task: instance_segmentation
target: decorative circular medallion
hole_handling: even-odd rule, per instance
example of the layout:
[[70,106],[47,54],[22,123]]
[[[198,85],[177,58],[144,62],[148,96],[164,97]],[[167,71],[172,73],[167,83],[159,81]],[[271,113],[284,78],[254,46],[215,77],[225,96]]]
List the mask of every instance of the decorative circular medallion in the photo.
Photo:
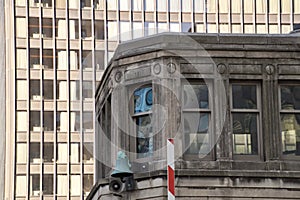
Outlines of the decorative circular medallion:
[[122,72],[121,71],[117,71],[115,74],[115,80],[116,82],[120,82],[122,77]]
[[173,74],[176,70],[176,65],[174,63],[170,63],[167,65],[167,69],[170,74]]
[[273,65],[267,65],[265,68],[267,74],[269,75],[273,74],[275,69]]
[[153,73],[157,75],[161,72],[161,67],[159,63],[158,63],[154,65],[153,68]]
[[218,73],[222,74],[225,73],[226,69],[226,65],[224,64],[219,64],[218,63],[217,68]]

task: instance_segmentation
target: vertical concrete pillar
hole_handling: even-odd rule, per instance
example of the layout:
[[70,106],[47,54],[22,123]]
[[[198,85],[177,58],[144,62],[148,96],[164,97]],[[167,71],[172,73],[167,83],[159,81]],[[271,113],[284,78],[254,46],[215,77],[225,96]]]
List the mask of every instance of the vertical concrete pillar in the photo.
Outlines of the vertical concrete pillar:
[[6,119],[5,111],[6,106],[5,102],[6,102],[5,94],[6,94],[5,90],[6,84],[5,80],[6,68],[5,62],[6,54],[5,56],[6,51],[5,40],[6,40],[5,33],[5,8],[4,6],[5,0],[0,0],[0,199],[4,199],[4,195],[5,173],[5,148],[6,130],[5,132],[6,123],[5,119]]

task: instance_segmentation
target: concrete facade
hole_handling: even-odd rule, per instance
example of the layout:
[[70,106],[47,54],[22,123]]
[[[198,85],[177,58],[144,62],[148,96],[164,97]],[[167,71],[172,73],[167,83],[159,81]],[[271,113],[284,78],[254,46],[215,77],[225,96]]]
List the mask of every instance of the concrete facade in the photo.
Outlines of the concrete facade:
[[[98,181],[87,199],[167,199],[166,162],[166,139],[170,137],[175,139],[176,198],[181,199],[297,199],[300,195],[300,160],[298,154],[297,118],[287,118],[287,115],[294,115],[298,109],[297,105],[292,109],[285,104],[290,97],[285,92],[287,88],[300,85],[299,35],[253,35],[175,34],[168,33],[120,44],[115,55],[109,64],[97,89],[96,100],[96,114],[100,125],[97,132],[96,148],[98,164],[96,177]],[[195,110],[185,108],[184,91],[186,81],[191,84],[199,83],[208,87],[207,101],[210,106],[195,111],[208,114],[210,122],[206,131],[209,138],[207,144],[200,140],[198,155],[191,153],[192,143],[186,143],[186,139],[192,130],[186,131],[186,123],[184,116]],[[133,98],[135,90],[145,86],[153,89],[153,106],[150,112],[152,125],[153,153],[141,158],[137,144],[140,136],[137,135],[139,128],[133,121],[139,118],[132,110],[135,105]],[[129,157],[136,185],[134,190],[114,194],[109,189],[111,168],[115,168],[116,152],[120,150],[125,151]],[[244,109],[246,102],[237,107],[237,101],[250,95],[245,93],[243,97],[236,97],[236,89],[245,86],[255,88],[254,99],[255,106]],[[244,128],[239,133],[237,123],[244,113],[254,116],[254,128],[250,126],[250,132]],[[209,150],[201,156],[201,148],[206,145],[210,146]],[[238,140],[242,133],[244,139],[248,137],[248,142]],[[288,120],[294,119],[293,128],[289,126]],[[197,133],[201,132],[197,125]]]

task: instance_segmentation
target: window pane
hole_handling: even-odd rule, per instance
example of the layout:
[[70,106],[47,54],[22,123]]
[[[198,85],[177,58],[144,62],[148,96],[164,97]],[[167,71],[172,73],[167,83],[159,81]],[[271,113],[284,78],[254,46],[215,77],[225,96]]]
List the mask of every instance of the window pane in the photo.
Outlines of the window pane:
[[45,111],[43,112],[44,118],[44,119],[43,123],[44,131],[53,131],[54,129],[54,112],[52,111]]
[[80,159],[79,152],[80,154],[80,143],[71,143],[70,152],[71,156],[70,154],[70,162],[73,163],[79,163]]
[[31,50],[30,48],[30,67],[34,69],[40,69],[40,53],[39,49],[32,48]]
[[94,7],[97,11],[98,10],[104,10],[104,1],[106,0],[93,0],[94,2],[93,1]]
[[281,124],[282,150],[283,154],[300,155],[300,114],[281,114]]
[[[68,185],[68,180],[67,175],[57,175],[57,195],[59,195],[66,196],[69,190]],[[78,185],[80,185],[79,183]]]
[[16,126],[17,131],[27,131],[27,112],[17,112],[17,128]]
[[26,6],[26,2],[28,1],[25,0],[15,0],[15,5],[18,6]]
[[241,25],[239,24],[232,24],[232,33],[241,33]]
[[116,10],[117,8],[117,1],[115,0],[107,0],[107,9],[110,10]]
[[161,11],[162,12],[167,11],[167,0],[160,0],[158,1],[157,2],[157,11]]
[[210,33],[217,33],[217,28],[216,24],[207,24],[207,32]]
[[83,50],[82,53],[82,60],[81,58],[82,64],[82,69],[85,70],[92,70],[92,57],[93,59],[92,51],[88,50]]
[[93,99],[93,92],[92,81],[83,81],[83,89],[82,93],[83,91],[83,96],[84,100],[91,100],[92,97]]
[[[291,1],[289,0],[281,0],[281,7],[282,13],[288,14],[286,13],[291,13]],[[298,5],[300,3],[299,0],[295,0],[298,1]]]
[[91,190],[93,186],[93,175],[91,174],[84,174],[83,177],[83,190],[85,195],[88,196],[88,195]]
[[83,127],[84,131],[92,131],[93,129],[93,116],[92,112],[83,112]]
[[102,20],[95,20],[95,24],[94,22],[95,28],[94,32],[95,38],[95,39],[99,39],[103,40],[104,38],[104,21]]
[[[56,7],[59,8],[65,8],[66,4],[66,0],[56,0]],[[75,2],[74,0],[73,2]],[[72,1],[71,0],[71,2],[72,2]]]
[[205,29],[204,24],[196,24],[195,31],[196,32],[201,32],[201,33],[205,32]]
[[[145,11],[154,11],[154,4],[155,0],[144,0]],[[159,2],[161,2],[160,0]]]
[[80,185],[82,184],[78,184],[81,182],[80,177],[80,175],[71,175],[70,180],[70,192],[72,196],[79,196],[80,194]]
[[256,12],[259,14],[266,13],[266,1],[264,0],[256,0]]
[[16,181],[15,185],[16,189],[16,196],[25,196],[27,192],[28,187],[27,189],[26,175],[20,175],[16,176]]
[[168,26],[167,23],[157,23],[158,29],[158,33],[165,32],[169,31],[168,30]]
[[253,0],[244,0],[244,13],[252,14],[253,12]]
[[25,38],[27,35],[27,25],[26,18],[17,17],[16,20],[16,36],[21,38]]
[[36,132],[40,132],[41,130],[40,125],[41,127],[40,120],[40,112],[38,111],[31,111],[30,114],[30,130]]
[[104,53],[106,52],[99,50],[95,50],[95,66],[96,70],[103,70],[104,68]]
[[27,80],[17,80],[17,100],[26,100],[28,96],[28,91]]
[[131,31],[130,22],[126,22],[122,21],[120,23],[120,40],[123,41],[130,40],[131,38]]
[[43,152],[44,150],[43,155],[43,161],[46,162],[54,162],[54,146],[53,142],[44,142],[43,149],[44,147]]
[[143,29],[142,31],[143,26],[141,22],[133,22],[133,30],[135,31],[132,31],[133,37],[133,39],[141,37],[143,37]]
[[153,140],[152,129],[151,116],[149,115],[145,116],[139,117],[136,118],[137,132],[137,157],[140,158],[151,156],[153,153]]
[[244,113],[237,113],[233,114],[233,123],[232,127],[233,131],[233,148],[234,154],[248,154],[257,155],[258,153],[257,129],[257,116],[256,114]]
[[81,8],[90,8],[91,6],[91,0],[81,0],[80,4],[81,2]]
[[300,108],[300,86],[282,86],[280,87],[281,97],[281,109],[292,109],[299,110]]
[[45,195],[49,195],[53,194],[53,174],[45,174],[43,177],[43,194]]
[[70,100],[75,101],[80,99],[79,94],[80,96],[80,87],[79,80],[75,81],[70,81]]
[[52,23],[52,19],[50,18],[43,18],[42,21],[42,30],[43,38],[52,38],[52,32],[53,34],[52,27],[53,29]]
[[16,159],[18,164],[22,163],[26,163],[27,161],[27,144],[25,143],[17,143],[17,147],[16,151],[17,149]]
[[219,0],[219,12],[222,13],[228,13],[229,8],[228,4],[228,0]]
[[278,13],[278,0],[269,0],[269,12],[272,13]]
[[203,13],[203,12],[204,8],[203,10],[204,4],[203,0],[195,0],[194,3],[195,12],[198,13]]
[[120,10],[124,11],[128,11],[130,6],[129,4],[129,0],[120,0],[119,2],[120,6]]
[[254,28],[255,27],[251,24],[245,24],[244,27],[244,33],[252,34],[255,33]]
[[179,23],[170,23],[170,32],[180,32],[180,28]]
[[184,85],[183,88],[183,107],[184,109],[191,108],[207,108],[209,107],[208,98],[208,89],[206,85]]
[[150,22],[145,22],[144,25],[144,35],[146,36],[151,35],[156,33],[155,24],[156,23]]
[[232,0],[231,4],[232,8],[232,13],[241,13],[241,0]]
[[90,163],[88,162],[93,163],[93,143],[89,142],[85,142],[83,145],[83,161],[87,161],[85,162]]
[[233,104],[233,108],[244,109],[256,109],[257,107],[256,87],[255,85],[233,85],[232,88],[232,94]]
[[60,163],[67,163],[68,159],[68,147],[67,143],[58,143],[57,146],[57,162]]
[[151,110],[152,106],[152,88],[150,87],[144,87],[146,88],[142,88],[135,90],[134,95],[134,111],[135,113],[144,112]]
[[295,13],[299,14],[300,12],[300,5],[299,1],[295,0],[294,1],[294,13],[297,14]]
[[117,40],[117,29],[118,31],[117,26],[117,22],[113,21],[108,21],[107,24],[107,35],[109,40]]
[[56,119],[57,132],[58,131],[63,132],[67,132],[68,128],[68,113],[66,112],[57,112]]
[[39,18],[37,17],[30,17],[29,20],[29,36],[34,38],[38,38],[40,37],[39,32]]
[[132,1],[133,5],[134,6],[132,6],[134,11],[142,11],[142,0],[134,0]]
[[170,2],[169,7],[170,5],[169,10],[170,8],[170,12],[179,12],[179,0],[169,0]]
[[80,129],[80,112],[71,112],[70,125],[70,129],[72,132],[75,131],[79,131]]
[[30,195],[33,196],[39,196],[40,194],[40,175],[38,174],[34,174],[30,176],[30,183],[31,181],[30,188]]
[[258,24],[256,25],[257,29],[257,33],[260,34],[266,34],[267,32],[267,26],[264,24]]
[[40,159],[40,143],[38,142],[31,142],[30,145],[30,161],[31,163],[35,163],[39,164],[41,160]]
[[[192,10],[192,3],[191,5],[192,1],[193,0],[184,0],[182,3],[182,11],[185,12],[191,12]],[[198,1],[200,0],[196,0]],[[196,2],[195,3],[196,5]]]
[[82,20],[81,29],[81,35],[82,39],[91,39],[92,33],[92,29],[91,25],[92,25],[90,20]]
[[43,49],[42,63],[44,67],[44,69],[53,69],[53,50],[49,49]]
[[210,152],[209,131],[209,114],[207,113],[185,113],[184,116],[184,130],[185,144],[185,148],[187,153],[192,154],[206,155]]
[[220,31],[220,33],[229,33],[229,25],[227,24],[221,24],[219,25]]
[[27,63],[27,54],[26,56],[27,52],[26,49],[17,49],[16,54],[17,59],[16,64],[17,64],[17,68],[21,68],[26,69],[28,64]]
[[207,7],[207,12],[210,13],[215,13],[216,11],[216,0],[211,0],[207,1],[207,5],[206,3]]
[[191,28],[192,30],[191,23],[185,22],[184,22],[182,23],[181,24],[181,32],[192,32],[192,31]]

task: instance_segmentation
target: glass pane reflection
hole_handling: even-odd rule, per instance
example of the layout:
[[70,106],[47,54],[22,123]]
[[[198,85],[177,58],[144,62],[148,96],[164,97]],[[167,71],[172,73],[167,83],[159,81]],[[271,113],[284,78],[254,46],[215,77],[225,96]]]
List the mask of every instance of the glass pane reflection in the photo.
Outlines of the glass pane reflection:
[[300,155],[300,114],[281,114],[281,128],[282,146],[282,150],[283,154],[287,154]]
[[233,108],[244,109],[256,109],[257,107],[256,88],[256,86],[254,85],[233,85],[232,88]]
[[183,102],[184,102],[183,107],[186,108],[207,108],[209,107],[208,98],[208,89],[206,85],[184,85]]

